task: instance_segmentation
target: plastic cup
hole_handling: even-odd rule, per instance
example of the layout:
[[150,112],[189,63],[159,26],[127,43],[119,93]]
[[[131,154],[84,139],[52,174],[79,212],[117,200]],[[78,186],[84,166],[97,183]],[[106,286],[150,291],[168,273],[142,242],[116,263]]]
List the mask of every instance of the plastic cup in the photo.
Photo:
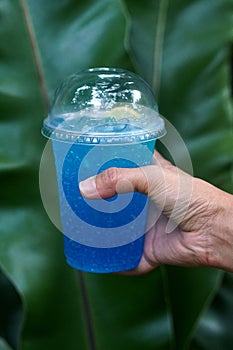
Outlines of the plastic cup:
[[132,168],[151,164],[156,139],[165,134],[164,121],[159,115],[156,103],[150,88],[140,77],[128,71],[114,68],[94,68],[68,77],[56,92],[50,113],[44,121],[42,132],[44,136],[52,139],[53,150],[55,161],[62,227],[64,238],[64,252],[69,265],[80,270],[99,273],[107,273],[133,269],[138,265],[142,254],[147,219],[148,199],[145,195],[138,193],[119,194],[109,199],[90,200],[83,198],[79,190],[78,183],[111,167]]

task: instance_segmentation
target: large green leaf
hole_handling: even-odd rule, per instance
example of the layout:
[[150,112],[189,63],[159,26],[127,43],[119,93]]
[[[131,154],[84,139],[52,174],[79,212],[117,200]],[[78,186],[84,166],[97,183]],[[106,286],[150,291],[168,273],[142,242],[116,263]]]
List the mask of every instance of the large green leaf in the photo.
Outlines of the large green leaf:
[[[132,0],[127,0],[128,10],[132,18],[131,30],[128,39],[128,45],[139,72],[153,87],[157,97],[160,110],[176,127],[186,142],[192,157],[195,175],[212,182],[224,189],[232,190],[230,174],[232,164],[233,146],[231,125],[232,115],[232,109],[230,104],[229,61],[230,40],[232,40],[232,1],[199,1],[146,1],[141,4]],[[187,346],[195,326],[203,309],[210,301],[220,282],[220,276],[218,271],[207,269],[184,269],[172,267],[165,270],[168,295],[172,311],[177,350]]]
[[[1,232],[0,261],[4,271],[14,283],[8,288],[17,288],[18,302],[24,309],[25,319],[20,346],[21,350],[54,349],[114,349],[182,349],[189,341],[200,314],[213,296],[221,277],[215,270],[203,269],[180,269],[163,267],[145,276],[132,278],[115,275],[102,276],[78,273],[66,266],[63,255],[62,238],[48,220],[40,199],[38,184],[38,167],[44,144],[40,132],[42,121],[46,114],[49,101],[55,88],[64,77],[78,70],[92,66],[119,66],[133,69],[124,47],[126,33],[130,44],[129,54],[136,68],[156,90],[161,111],[178,129],[187,142],[193,158],[195,173],[225,188],[230,188],[229,177],[231,140],[228,136],[230,114],[229,107],[229,89],[227,77],[227,47],[230,37],[228,4],[233,2],[222,0],[210,2],[206,1],[165,0],[157,1],[148,0],[141,2],[127,0],[128,14],[122,0],[104,0],[18,1],[3,0],[0,7],[0,101],[1,111],[0,134],[0,178],[1,182],[0,213]],[[7,336],[0,341],[0,350],[9,350]],[[213,147],[215,141],[219,147]],[[129,31],[129,23],[133,24]]]
[[45,113],[39,84],[36,73],[34,60],[25,21],[23,9],[17,1],[3,1],[0,9],[1,25],[0,29],[1,61],[0,103],[1,107],[1,122],[0,131],[1,145],[0,154],[1,208],[0,214],[1,230],[0,260],[3,267],[13,281],[19,292],[24,306],[25,320],[21,345],[22,349],[34,349],[49,348],[64,349],[69,341],[69,349],[76,349],[78,343],[85,350],[86,336],[80,294],[74,272],[65,265],[62,253],[62,237],[58,235],[48,220],[42,206],[39,195],[38,180],[38,167],[43,145],[40,135],[41,116]]

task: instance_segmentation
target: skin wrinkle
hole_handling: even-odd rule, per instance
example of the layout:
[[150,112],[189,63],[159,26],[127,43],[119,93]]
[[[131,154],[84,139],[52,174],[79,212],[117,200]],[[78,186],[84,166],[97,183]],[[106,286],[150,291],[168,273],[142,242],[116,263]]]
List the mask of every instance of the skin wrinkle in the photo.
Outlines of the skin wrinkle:
[[[112,167],[101,173],[96,179],[96,186],[97,190],[102,198],[111,197],[115,195],[116,193],[116,185],[119,180],[120,175],[119,170],[118,168]],[[100,193],[103,192],[101,189],[104,188],[104,192],[105,193]]]
[[[187,252],[187,256],[192,256],[192,264],[193,264],[195,260],[195,264],[193,265],[200,266],[208,266],[209,264],[209,253],[208,246],[209,248],[209,244],[205,243],[208,242],[207,235],[201,233],[201,234],[182,231],[180,236],[181,240],[181,245],[185,248]],[[199,241],[199,246],[196,246],[195,241],[198,237]],[[191,266],[190,262],[188,266]],[[192,238],[195,236],[195,239]]]
[[159,264],[160,266],[160,264],[159,260],[158,263],[150,259],[146,252],[143,252],[143,256],[145,260],[148,264],[149,265],[153,268],[157,267]]
[[[197,231],[201,229],[205,229],[206,222],[209,220],[209,216],[212,212],[208,210],[208,206],[206,202],[205,204],[202,199],[198,199],[196,200],[191,202],[185,217],[184,218],[181,224],[182,228],[186,227],[186,232],[195,231]],[[197,223],[196,218],[198,214],[200,218]]]
[[[182,231],[181,239],[182,237],[182,244],[194,257],[197,262],[202,265],[209,265],[211,260],[212,252],[212,243],[210,228],[210,217],[214,214],[210,208],[210,203],[207,201],[204,202],[202,198],[198,198],[191,201],[190,205],[186,214],[181,224],[181,228],[185,226],[186,230]],[[195,219],[199,216],[199,220]],[[198,246],[196,246],[196,242],[198,242]],[[198,181],[196,178],[194,181]]]
[[[152,237],[152,241],[150,245],[152,257],[151,260],[152,262],[154,259],[155,263],[157,263],[159,266],[161,263],[161,262],[157,254],[156,253],[157,242],[155,241],[157,241],[157,237],[159,237],[155,234],[153,234]],[[159,234],[158,230],[161,229],[158,226],[158,220],[154,226],[153,230],[158,232],[156,233]],[[158,251],[158,248],[157,249]]]
[[139,168],[137,169],[141,172],[141,176],[144,181],[143,180],[140,186],[140,189],[137,185],[137,182],[134,186],[135,191],[137,191],[145,194],[148,195],[149,189],[149,182],[147,177],[145,173],[142,168]]
[[[217,216],[218,212],[216,204],[208,200],[204,202],[202,197],[199,197],[192,201],[186,217],[184,219],[181,226],[185,227],[189,227],[188,232],[187,230],[183,232],[183,245],[188,249],[192,248],[194,255],[199,257],[199,264],[206,266],[216,266],[218,259],[218,255],[214,246],[214,237],[215,235],[212,231],[212,218]],[[194,180],[199,183],[201,181],[201,185],[205,185],[202,180],[196,179]],[[196,247],[196,242],[198,242],[198,247]],[[199,220],[196,220],[198,216]]]
[[[231,223],[228,218],[229,217],[233,218],[233,196],[229,194],[225,194],[223,191],[219,190],[218,192],[219,196],[216,200],[215,205],[215,209],[216,225],[215,229],[212,233],[213,240],[215,244],[214,245],[215,249],[214,250],[214,257],[213,266],[222,266],[224,269],[229,270],[229,268],[226,263],[227,261],[232,260],[233,252],[232,227]],[[226,198],[225,202],[222,200],[223,193]],[[232,264],[230,271],[233,271],[233,261]],[[225,230],[222,230],[224,226]]]

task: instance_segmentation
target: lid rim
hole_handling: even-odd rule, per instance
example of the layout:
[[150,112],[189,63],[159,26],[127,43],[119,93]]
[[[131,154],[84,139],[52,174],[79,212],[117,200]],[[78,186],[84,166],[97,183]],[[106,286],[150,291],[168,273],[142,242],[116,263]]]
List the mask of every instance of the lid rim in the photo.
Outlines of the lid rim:
[[85,144],[93,144],[91,145],[100,144],[124,144],[129,143],[144,142],[163,137],[166,133],[166,131],[163,119],[161,117],[161,128],[154,130],[140,130],[140,132],[128,133],[117,135],[114,133],[102,134],[98,132],[98,134],[93,132],[80,133],[76,133],[59,130],[55,128],[52,129],[51,127],[44,125],[41,131],[43,136],[49,139],[56,140],[60,142],[76,143]]
[[[75,130],[66,130],[58,127],[63,124],[61,123],[56,125],[52,125],[52,124],[48,122],[50,121],[49,117],[48,117],[44,119],[43,124],[42,130],[46,130],[52,134],[54,132],[61,133],[69,135],[86,135],[95,134],[99,136],[106,137],[113,137],[117,136],[115,131],[104,132],[98,131],[92,131],[94,130],[83,132]],[[165,124],[164,119],[159,116],[157,116],[157,125],[153,127],[146,129],[142,127],[139,129],[133,131],[134,135],[139,134],[144,134],[148,132],[159,132],[165,130]],[[132,133],[130,132],[121,132],[118,136],[128,135],[128,134],[132,135]],[[131,120],[128,124],[133,125],[137,127],[138,125],[133,123]]]

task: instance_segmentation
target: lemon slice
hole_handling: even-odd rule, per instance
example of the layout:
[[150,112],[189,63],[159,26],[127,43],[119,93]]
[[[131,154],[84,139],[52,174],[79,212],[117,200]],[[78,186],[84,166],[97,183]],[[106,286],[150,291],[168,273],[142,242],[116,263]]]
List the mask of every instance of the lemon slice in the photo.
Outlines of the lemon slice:
[[125,118],[130,116],[130,115],[135,117],[137,118],[141,118],[141,116],[138,112],[131,108],[127,106],[119,106],[112,108],[108,113],[107,112],[108,116],[115,117],[117,119]]

